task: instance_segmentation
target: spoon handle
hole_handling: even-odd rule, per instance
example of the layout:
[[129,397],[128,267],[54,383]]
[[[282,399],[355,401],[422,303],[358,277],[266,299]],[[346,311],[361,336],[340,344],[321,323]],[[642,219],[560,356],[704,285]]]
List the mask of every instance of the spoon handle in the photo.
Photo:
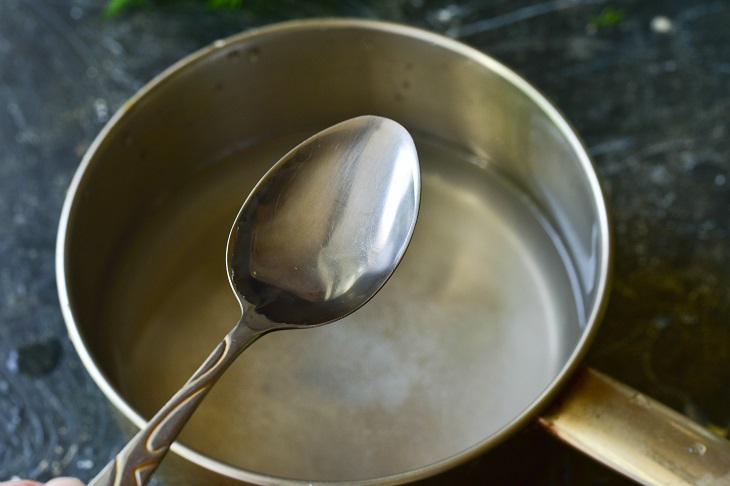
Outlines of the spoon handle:
[[202,365],[182,387],[101,471],[87,486],[143,486],[149,479],[192,414],[212,387],[237,356],[264,333],[259,330],[253,330],[247,325],[245,317],[242,318],[218,345]]

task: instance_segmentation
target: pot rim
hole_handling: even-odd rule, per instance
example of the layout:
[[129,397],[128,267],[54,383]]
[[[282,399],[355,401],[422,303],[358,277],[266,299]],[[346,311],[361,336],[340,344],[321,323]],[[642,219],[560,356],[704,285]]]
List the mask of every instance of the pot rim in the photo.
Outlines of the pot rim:
[[[370,479],[330,482],[326,484],[344,484],[354,486],[402,484],[429,477],[453,468],[481,455],[533,421],[542,410],[553,400],[579,366],[595,336],[608,302],[613,256],[613,232],[609,224],[609,209],[596,168],[583,142],[557,108],[526,80],[504,65],[486,54],[459,41],[421,28],[379,20],[339,18],[322,18],[288,21],[251,29],[214,42],[186,56],[161,72],[128,99],[105,125],[88,148],[70,184],[62,209],[56,243],[56,264],[57,286],[61,309],[69,336],[85,368],[112,405],[140,429],[147,422],[121,396],[107,380],[89,351],[77,325],[74,311],[71,307],[66,279],[67,253],[67,233],[72,215],[79,200],[80,188],[98,150],[115,130],[122,119],[142,101],[191,66],[203,61],[212,54],[233,45],[263,37],[285,35],[299,31],[353,28],[395,34],[439,46],[486,67],[517,88],[542,110],[568,142],[579,159],[592,195],[597,205],[599,218],[596,222],[601,248],[596,287],[596,301],[587,317],[581,336],[566,363],[548,387],[524,410],[501,429],[465,450],[431,464],[393,475]],[[298,486],[318,483],[314,481],[288,479],[245,470],[222,463],[175,441],[171,448],[177,454],[187,460],[215,473],[238,480],[264,485]]]

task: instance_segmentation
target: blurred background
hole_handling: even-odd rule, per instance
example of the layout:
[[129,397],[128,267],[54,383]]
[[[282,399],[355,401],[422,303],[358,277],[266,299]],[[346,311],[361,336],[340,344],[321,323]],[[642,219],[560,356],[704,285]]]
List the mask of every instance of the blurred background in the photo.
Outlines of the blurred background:
[[[493,56],[525,77],[561,110],[583,138],[601,174],[612,210],[616,256],[612,300],[587,362],[698,421],[726,438],[730,424],[730,28],[730,3],[726,0],[477,0],[452,2],[444,0],[209,0],[163,1],[125,0],[1,0],[0,5],[0,480],[20,477],[44,480],[62,474],[88,479],[126,442],[104,397],[89,378],[67,337],[56,293],[54,258],[56,231],[65,192],[85,150],[109,118],[134,93],[167,66],[215,40],[253,27],[288,19],[323,16],[367,17],[414,25],[456,38]],[[501,484],[620,485],[632,484],[536,429],[529,428],[495,452],[429,484],[466,484],[498,477]]]

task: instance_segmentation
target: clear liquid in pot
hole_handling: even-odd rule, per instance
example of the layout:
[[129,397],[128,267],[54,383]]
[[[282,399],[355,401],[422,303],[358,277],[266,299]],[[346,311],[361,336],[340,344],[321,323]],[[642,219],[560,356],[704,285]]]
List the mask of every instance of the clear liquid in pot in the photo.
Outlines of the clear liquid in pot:
[[[422,176],[422,202],[414,239],[394,276],[370,303],[342,321],[320,328],[269,334],[245,351],[209,395],[180,437],[187,446],[231,465],[274,476],[311,480],[361,479],[399,473],[444,459],[490,437],[528,407],[559,373],[579,339],[581,330],[569,273],[553,232],[533,204],[489,166],[444,146],[417,140]],[[238,304],[228,284],[225,266],[226,239],[236,213],[255,183],[278,158],[306,137],[301,133],[233,151],[155,207],[120,258],[105,308],[109,375],[126,400],[143,415],[150,416],[183,384],[241,315]]]

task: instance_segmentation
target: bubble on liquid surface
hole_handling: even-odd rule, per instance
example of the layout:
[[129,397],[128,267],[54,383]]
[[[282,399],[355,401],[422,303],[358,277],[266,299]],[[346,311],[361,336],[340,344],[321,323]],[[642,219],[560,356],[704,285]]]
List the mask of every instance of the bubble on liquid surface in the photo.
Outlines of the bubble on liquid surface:
[[260,59],[261,53],[260,49],[256,47],[252,47],[254,48],[250,48],[247,52],[247,58],[250,63],[253,64],[257,63]]
[[236,63],[240,62],[240,53],[238,50],[234,50],[227,54],[227,58],[229,62]]

